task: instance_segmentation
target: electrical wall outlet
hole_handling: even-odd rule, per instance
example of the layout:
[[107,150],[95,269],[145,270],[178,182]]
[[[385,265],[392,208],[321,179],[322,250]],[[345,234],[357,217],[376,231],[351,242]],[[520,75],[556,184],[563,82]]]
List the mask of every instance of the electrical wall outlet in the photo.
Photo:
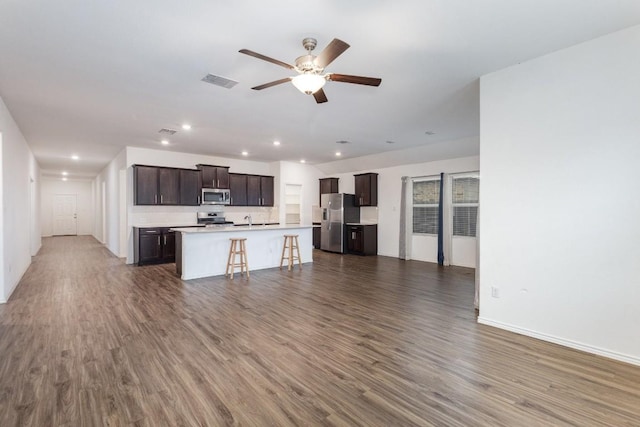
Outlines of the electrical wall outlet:
[[491,296],[494,298],[499,298],[500,296],[499,288],[495,287],[491,287]]

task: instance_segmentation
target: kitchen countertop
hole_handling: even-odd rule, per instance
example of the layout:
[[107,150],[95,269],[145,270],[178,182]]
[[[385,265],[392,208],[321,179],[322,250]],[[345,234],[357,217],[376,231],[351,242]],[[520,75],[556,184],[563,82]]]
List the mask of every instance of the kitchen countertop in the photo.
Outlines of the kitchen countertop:
[[[268,222],[266,223],[258,222],[253,224],[254,228],[255,226],[272,225],[278,225],[281,223],[277,222]],[[237,226],[249,226],[249,224],[247,223],[235,223],[232,225]]]
[[204,224],[188,224],[176,225],[176,223],[147,223],[143,224],[134,225],[131,227],[138,228],[158,228],[162,227],[166,228],[167,227],[172,228],[181,227],[179,228],[194,227],[204,227]]
[[289,225],[264,225],[256,225],[248,226],[250,225],[238,226],[240,225],[221,227],[211,227],[189,228],[173,227],[171,230],[187,234],[202,233],[212,233],[242,231],[280,230],[293,229],[301,229],[312,228],[312,225],[301,225],[297,224]]
[[373,225],[377,225],[377,223],[361,222],[357,223],[346,223],[346,225],[351,226],[364,226]]

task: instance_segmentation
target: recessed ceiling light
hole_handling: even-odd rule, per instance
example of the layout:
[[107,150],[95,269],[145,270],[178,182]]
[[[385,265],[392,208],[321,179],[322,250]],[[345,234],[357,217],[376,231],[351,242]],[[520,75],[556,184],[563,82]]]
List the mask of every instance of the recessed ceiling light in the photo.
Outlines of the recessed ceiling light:
[[68,172],[66,171],[62,171],[62,173],[60,173],[64,176],[67,176],[68,174]]
[[169,145],[169,141],[167,140],[161,140],[161,144],[164,145]]
[[388,143],[386,144],[395,144],[395,141],[388,140],[384,142]]
[[341,157],[342,153],[338,151],[338,152],[335,153],[335,155],[339,157],[340,155]]
[[69,179],[67,177],[63,177],[62,180],[62,181],[66,181]]
[[248,151],[243,151],[240,153],[244,156],[248,156],[249,152],[248,154]]
[[335,142],[338,144],[347,144],[350,142],[346,140],[340,140]]
[[300,162],[301,163],[306,163],[306,160],[305,159],[301,159]]
[[280,141],[273,141],[273,145],[275,146],[279,146],[281,144]]
[[182,125],[182,129],[186,130],[190,130],[191,129],[191,125],[186,123]]
[[71,156],[71,159],[76,160],[76,161],[79,160],[79,156],[74,154],[74,155]]
[[429,136],[434,135],[435,135],[435,132],[431,131],[426,131],[425,134]]

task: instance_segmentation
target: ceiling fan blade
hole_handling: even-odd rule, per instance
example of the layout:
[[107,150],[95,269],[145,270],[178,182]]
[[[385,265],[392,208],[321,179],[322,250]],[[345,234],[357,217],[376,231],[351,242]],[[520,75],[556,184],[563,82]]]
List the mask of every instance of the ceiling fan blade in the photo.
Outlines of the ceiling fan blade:
[[321,88],[313,94],[313,95],[315,99],[318,104],[328,102],[328,100],[322,88]]
[[342,74],[330,73],[327,78],[332,81],[357,84],[373,86],[378,86],[382,83],[380,78],[375,78],[359,76],[347,75]]
[[291,65],[286,63],[266,56],[252,51],[247,49],[242,49],[238,52],[266,61],[281,66],[288,69],[295,70],[294,66]]
[[254,90],[261,90],[284,83],[288,82],[292,79],[289,77],[263,84],[252,88]]
[[320,68],[325,68],[332,62],[340,55],[350,47],[350,45],[338,39],[333,39],[317,57],[316,56],[315,62]]

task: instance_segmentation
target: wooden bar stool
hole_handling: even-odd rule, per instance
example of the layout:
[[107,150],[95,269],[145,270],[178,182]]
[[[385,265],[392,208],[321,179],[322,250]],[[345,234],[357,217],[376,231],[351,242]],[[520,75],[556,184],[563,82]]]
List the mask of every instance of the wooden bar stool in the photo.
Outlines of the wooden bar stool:
[[[291,271],[294,266],[294,260],[298,260],[298,264],[301,269],[302,262],[300,256],[298,241],[298,235],[290,235],[286,234],[284,237],[284,241],[281,259],[280,265],[280,269],[282,268],[285,257],[288,261],[288,270]],[[289,249],[288,254],[285,254],[287,248]],[[296,251],[296,255],[294,255],[294,250]]]
[[[247,278],[251,277],[250,276],[245,244],[246,238],[230,238],[231,243],[230,248],[226,272],[226,276],[230,276],[231,280],[233,278],[235,267],[240,266],[240,274],[242,274],[246,271]],[[237,262],[236,256],[239,256],[240,258],[239,262]]]

